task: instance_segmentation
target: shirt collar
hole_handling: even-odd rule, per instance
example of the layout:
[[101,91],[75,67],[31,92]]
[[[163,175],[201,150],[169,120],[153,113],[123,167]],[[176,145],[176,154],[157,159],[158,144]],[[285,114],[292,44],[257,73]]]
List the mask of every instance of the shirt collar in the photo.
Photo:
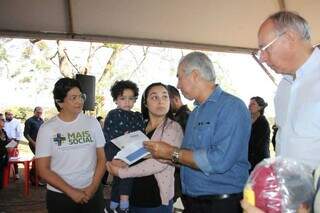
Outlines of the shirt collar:
[[207,102],[217,102],[222,93],[222,90],[218,84],[217,85],[216,83],[215,88],[211,94],[208,98],[204,103]]
[[312,73],[315,68],[319,66],[318,63],[319,65],[320,52],[319,48],[314,48],[313,52],[312,53],[305,63],[297,70],[296,74],[296,78],[299,79],[306,75],[307,75],[311,72]]

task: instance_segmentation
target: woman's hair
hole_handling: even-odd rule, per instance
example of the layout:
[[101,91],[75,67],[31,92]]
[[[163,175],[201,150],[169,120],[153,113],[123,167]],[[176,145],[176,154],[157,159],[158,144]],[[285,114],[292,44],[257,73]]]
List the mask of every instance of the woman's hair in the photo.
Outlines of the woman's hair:
[[[169,95],[169,92],[166,85],[163,84],[159,82],[156,83],[153,83],[148,86],[145,90],[142,96],[141,103],[141,110],[143,117],[144,120],[149,120],[149,110],[146,106],[147,102],[147,98],[151,89],[156,86],[161,86],[166,89]],[[174,119],[172,111],[171,104],[168,113],[166,114],[166,118]]]
[[[143,117],[143,118],[146,122],[149,121],[150,117],[149,116],[149,110],[146,106],[147,102],[147,98],[151,89],[152,88],[156,86],[161,86],[167,90],[167,91],[169,95],[169,92],[167,86],[159,82],[155,83],[153,83],[148,86],[145,90],[142,96],[141,103],[141,110]],[[161,137],[161,139],[168,121],[168,117],[169,118],[172,120],[174,120],[174,117],[172,111],[171,105],[169,102],[169,110],[166,114],[165,116],[165,120],[162,127]]]
[[82,89],[79,82],[75,79],[68,78],[66,77],[67,78],[62,78],[58,80],[55,84],[53,92],[55,106],[60,113],[61,109],[61,108],[58,103],[60,103],[64,102],[64,98],[66,97],[68,92],[73,88],[78,88],[81,92],[82,94]]
[[136,84],[133,82],[129,80],[123,80],[119,81],[116,81],[112,86],[110,90],[111,94],[112,97],[115,102],[117,98],[122,95],[124,90],[127,89],[129,89],[133,91],[135,97],[137,97],[139,94],[139,90]]
[[256,101],[256,102],[261,108],[259,111],[262,116],[264,114],[264,110],[268,105],[264,100],[264,99],[258,96],[254,96],[256,97],[253,97],[249,100],[253,100]]

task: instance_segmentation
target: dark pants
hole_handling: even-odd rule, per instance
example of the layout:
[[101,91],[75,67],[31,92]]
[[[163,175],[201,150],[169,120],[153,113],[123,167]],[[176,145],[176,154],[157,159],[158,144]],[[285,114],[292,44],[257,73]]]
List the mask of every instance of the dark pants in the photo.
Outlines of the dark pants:
[[120,195],[126,195],[130,196],[132,187],[133,179],[134,178],[128,178],[122,179],[118,177],[114,176],[113,179],[111,193],[111,201],[118,202],[120,201]]
[[174,194],[173,203],[175,203],[180,196],[181,201],[184,207],[185,205],[185,199],[183,193],[182,195],[182,190],[180,174],[180,168],[178,167],[175,168],[174,179]]
[[55,192],[48,190],[47,191],[46,200],[48,213],[103,213],[105,204],[103,196],[102,186],[100,186],[94,196],[90,199],[88,203],[84,204],[80,204],[76,203],[69,197],[66,194],[62,193]]
[[242,209],[240,205],[240,201],[242,198],[242,193],[239,194],[228,198],[223,199],[219,199],[212,197],[208,196],[202,197],[193,198],[191,197],[185,196],[185,208],[183,212],[186,213],[238,213],[242,213]]
[[0,156],[0,188],[2,188],[3,184],[3,172],[5,167],[6,167],[8,160],[8,159],[7,155],[3,155],[5,156]]

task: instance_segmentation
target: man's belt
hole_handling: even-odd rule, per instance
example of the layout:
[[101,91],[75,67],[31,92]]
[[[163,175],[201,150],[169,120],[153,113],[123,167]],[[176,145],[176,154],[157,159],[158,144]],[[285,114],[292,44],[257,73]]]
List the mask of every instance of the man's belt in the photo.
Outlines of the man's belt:
[[223,194],[209,195],[205,195],[194,197],[192,197],[186,196],[187,199],[191,199],[191,200],[193,199],[201,201],[207,201],[220,200],[234,198],[239,198],[241,199],[243,195],[242,191],[241,193],[227,194]]

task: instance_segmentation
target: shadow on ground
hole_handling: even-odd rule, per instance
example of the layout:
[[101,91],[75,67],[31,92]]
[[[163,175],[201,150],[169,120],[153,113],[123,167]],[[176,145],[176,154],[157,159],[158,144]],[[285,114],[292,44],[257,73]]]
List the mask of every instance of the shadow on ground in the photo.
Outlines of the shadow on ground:
[[[42,186],[40,187],[30,186],[30,194],[27,196],[24,195],[23,186],[23,177],[18,180],[14,182],[14,180],[10,177],[10,183],[8,187],[0,190],[0,213],[43,213],[47,212],[46,209],[45,199],[46,193],[46,187]],[[109,184],[108,186],[105,186],[104,195],[105,193],[105,198],[109,198],[110,190]]]
[[[47,212],[46,209],[45,197],[46,195],[46,186],[37,187],[30,185],[30,194],[27,196],[24,195],[24,189],[23,191],[24,183],[24,177],[22,176],[23,172],[23,165],[21,169],[19,164],[19,173],[21,177],[19,180],[14,181],[12,177],[10,178],[10,182],[7,188],[0,189],[0,213],[43,213]],[[33,156],[26,142],[19,143],[19,155],[28,156]],[[106,185],[104,190],[105,198],[109,198],[110,190],[110,185]]]

